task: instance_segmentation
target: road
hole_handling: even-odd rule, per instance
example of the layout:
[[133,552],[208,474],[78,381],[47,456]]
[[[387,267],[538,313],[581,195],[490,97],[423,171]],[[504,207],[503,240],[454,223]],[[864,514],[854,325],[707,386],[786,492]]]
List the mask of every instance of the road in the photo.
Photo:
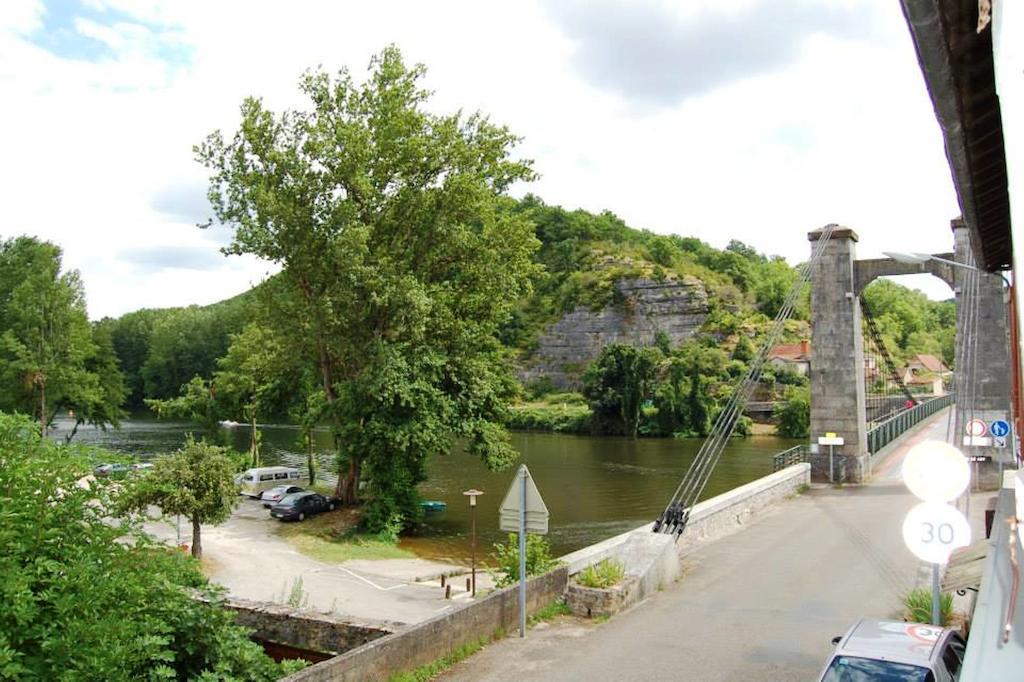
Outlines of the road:
[[780,505],[740,533],[698,549],[684,559],[682,580],[633,608],[599,625],[569,619],[529,632],[525,641],[513,636],[489,646],[439,679],[457,681],[696,680],[814,680],[831,650],[831,637],[844,633],[859,617],[900,617],[901,598],[910,588],[930,585],[930,571],[904,547],[901,532],[902,518],[917,502],[901,484],[899,465],[908,448],[926,438],[945,439],[946,411],[907,437],[880,467],[870,485],[839,489],[822,486]]

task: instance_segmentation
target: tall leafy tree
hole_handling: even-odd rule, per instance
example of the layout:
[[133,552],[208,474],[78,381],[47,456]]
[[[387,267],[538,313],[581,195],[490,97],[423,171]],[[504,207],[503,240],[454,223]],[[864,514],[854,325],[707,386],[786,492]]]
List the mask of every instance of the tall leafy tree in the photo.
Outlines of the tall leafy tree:
[[655,348],[644,348],[621,344],[610,344],[604,348],[601,354],[588,369],[584,375],[583,393],[587,398],[596,418],[600,421],[616,423],[623,434],[633,437],[637,435],[643,403],[652,397],[658,363],[662,354]]
[[23,235],[0,243],[0,381],[5,389],[0,392],[0,409],[30,413],[38,420],[45,436],[57,412],[68,409],[76,414],[77,423],[87,422],[103,427],[109,424],[117,426],[121,415],[120,406],[124,396],[123,382],[107,336],[103,331],[94,332],[87,318],[84,288],[76,270],[62,272],[61,252],[58,246]]
[[238,489],[234,483],[235,463],[227,449],[196,440],[188,434],[184,447],[173,454],[157,458],[153,470],[133,485],[122,501],[125,509],[144,509],[151,504],[159,507],[164,515],[184,515],[192,524],[192,555],[198,559],[202,555],[201,524],[218,524],[228,519],[232,510],[238,503]]
[[516,301],[528,291],[536,242],[529,219],[510,210],[512,201],[502,197],[512,183],[533,178],[530,163],[510,156],[518,138],[480,114],[437,115],[426,110],[429,94],[419,84],[426,70],[421,66],[407,68],[397,48],[389,47],[372,60],[368,79],[360,85],[344,69],[334,77],[320,71],[306,73],[300,85],[310,108],[275,114],[254,97],[243,102],[241,127],[230,140],[217,131],[196,148],[197,157],[212,173],[209,195],[217,219],[235,230],[228,254],[253,254],[281,265],[283,271],[263,290],[265,310],[290,355],[315,369],[335,437],[341,466],[337,493],[347,504],[355,503],[364,466],[371,471],[367,525],[380,528],[394,516],[416,514],[415,485],[425,478],[425,457],[447,451],[456,437],[466,438],[470,451],[496,467],[508,464],[515,455],[500,424],[509,370],[495,335]]

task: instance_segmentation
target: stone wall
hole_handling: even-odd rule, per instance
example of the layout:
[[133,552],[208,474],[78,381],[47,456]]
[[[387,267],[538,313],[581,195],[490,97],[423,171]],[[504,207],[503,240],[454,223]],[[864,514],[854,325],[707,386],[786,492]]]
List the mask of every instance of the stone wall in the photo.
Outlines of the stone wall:
[[583,307],[577,308],[544,331],[538,340],[537,350],[530,356],[520,374],[523,383],[547,376],[557,389],[578,388],[580,374],[595,359],[606,345],[618,343],[646,346],[653,345],[659,332],[664,332],[674,345],[691,337],[703,323],[708,313],[708,295],[701,280],[690,276],[680,279],[670,279],[660,282],[644,278],[621,280],[615,284],[623,302],[595,312]]
[[[375,640],[347,653],[309,667],[285,679],[295,682],[386,680],[398,672],[414,669],[451,653],[460,647],[490,635],[501,629],[510,631],[518,626],[518,585],[497,590],[489,595],[396,633]],[[562,567],[529,580],[527,587],[527,614],[534,613],[562,596],[567,586],[568,570]]]
[[284,605],[230,598],[223,606],[236,614],[236,623],[254,629],[253,636],[260,640],[323,653],[336,654],[348,651],[393,632],[403,626],[385,622],[354,621],[350,619],[291,607]]

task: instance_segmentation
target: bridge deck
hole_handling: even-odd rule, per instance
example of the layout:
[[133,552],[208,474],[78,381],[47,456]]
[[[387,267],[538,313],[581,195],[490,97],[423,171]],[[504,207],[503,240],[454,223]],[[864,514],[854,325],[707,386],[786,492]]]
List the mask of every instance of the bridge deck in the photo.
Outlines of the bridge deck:
[[863,487],[836,489],[821,486],[773,510],[745,531],[699,549],[684,560],[684,577],[670,589],[597,627],[569,622],[530,632],[525,641],[513,636],[483,650],[441,678],[445,680],[739,680],[814,680],[831,650],[830,637],[841,634],[860,617],[899,617],[901,598],[910,588],[929,585],[930,574],[904,546],[901,534],[902,517],[917,502],[901,484],[899,464],[908,448],[926,438],[945,439],[947,409],[908,435],[876,469],[873,482]]

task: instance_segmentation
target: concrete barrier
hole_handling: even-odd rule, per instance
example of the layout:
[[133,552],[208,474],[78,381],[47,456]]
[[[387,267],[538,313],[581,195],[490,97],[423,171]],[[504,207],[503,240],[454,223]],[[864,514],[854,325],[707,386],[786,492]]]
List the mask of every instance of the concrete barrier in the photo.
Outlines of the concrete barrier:
[[[512,630],[518,622],[518,585],[497,590],[489,595],[396,633],[382,637],[351,651],[305,669],[284,679],[293,682],[303,682],[385,680],[398,672],[410,670],[450,654],[460,647],[503,630]],[[562,596],[566,589],[568,574],[564,566],[529,580],[527,592],[527,614],[534,613]]]

